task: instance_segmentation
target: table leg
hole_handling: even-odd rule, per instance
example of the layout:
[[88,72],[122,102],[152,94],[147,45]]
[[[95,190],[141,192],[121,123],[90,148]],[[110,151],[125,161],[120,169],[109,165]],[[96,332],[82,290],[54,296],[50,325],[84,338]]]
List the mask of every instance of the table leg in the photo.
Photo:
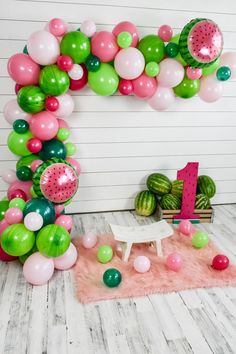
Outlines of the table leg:
[[130,252],[132,247],[132,243],[128,242],[127,242],[124,248],[123,247],[122,261],[127,262],[129,258]]

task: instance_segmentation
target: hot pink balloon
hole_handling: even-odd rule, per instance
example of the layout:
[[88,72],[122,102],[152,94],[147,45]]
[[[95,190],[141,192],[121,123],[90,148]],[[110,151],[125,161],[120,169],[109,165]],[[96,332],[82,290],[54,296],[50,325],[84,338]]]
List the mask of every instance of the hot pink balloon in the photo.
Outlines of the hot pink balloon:
[[177,60],[169,58],[167,58],[163,60],[159,63],[160,71],[157,77],[158,83],[163,87],[174,87],[176,86],[183,80],[184,76],[184,69],[183,67]]
[[10,124],[12,124],[16,121],[14,120],[22,119],[28,121],[31,116],[31,115],[23,111],[19,106],[16,99],[12,99],[6,103],[3,109],[3,114],[5,118],[8,122]]
[[163,86],[158,86],[156,91],[154,95],[148,100],[148,103],[152,109],[159,111],[165,110],[167,109],[173,104],[175,100],[175,96],[173,92],[172,88],[162,87]]
[[98,57],[103,62],[108,62],[114,60],[115,56],[118,52],[119,48],[116,42],[116,37],[111,33],[107,31],[102,31],[95,33],[95,34],[92,38],[91,42],[92,54]]
[[85,22],[84,20],[80,27],[80,31],[86,35],[87,37],[91,37],[95,34],[96,30],[96,25],[93,21],[89,20],[85,20]]
[[37,252],[28,257],[24,264],[23,269],[23,273],[25,278],[28,283],[35,285],[41,285],[45,284],[49,281],[52,276],[54,272],[54,263],[52,258],[49,258],[45,257],[38,252]]
[[66,72],[71,70],[74,64],[73,65],[73,61],[71,57],[67,55],[60,55],[57,60],[57,64],[59,68],[63,71],[67,71]]
[[139,256],[135,258],[134,263],[133,265],[135,270],[139,273],[144,273],[148,271],[149,271],[151,264],[149,258],[145,256]]
[[168,42],[169,42],[172,37],[173,33],[172,28],[168,25],[164,25],[160,26],[160,27],[158,31],[158,35],[163,41]]
[[30,57],[37,63],[41,65],[47,65],[56,63],[57,59],[60,54],[60,46],[57,38],[49,32],[44,30],[40,31],[38,31],[33,33],[29,38],[27,43],[27,47]]
[[71,216],[67,215],[61,215],[56,219],[55,224],[60,225],[66,229],[67,231],[71,231],[73,225],[73,221]]
[[19,258],[17,257],[16,257],[9,255],[3,250],[1,246],[0,247],[0,261],[7,262],[13,261],[17,259]]
[[31,133],[37,138],[43,141],[48,140],[50,140],[56,136],[59,127],[58,122],[56,118],[52,113],[45,111],[44,111],[33,115],[30,119],[29,121],[29,125]]
[[119,88],[118,86],[119,92],[123,95],[129,95],[133,93],[133,86],[132,81],[123,79],[121,79],[119,83]]
[[63,128],[70,129],[69,125],[68,124],[65,120],[61,119],[58,118],[57,121],[58,119],[59,128]]
[[67,31],[67,25],[62,19],[58,18],[53,18],[49,23],[48,27],[50,32],[55,36],[63,36]]
[[236,52],[227,52],[223,54],[222,55],[220,59],[220,66],[226,66],[230,68],[231,72],[230,80],[231,79],[235,79],[236,77]]
[[9,225],[5,219],[3,219],[0,223],[0,236]]
[[181,256],[177,253],[173,253],[168,256],[166,261],[166,265],[169,269],[174,271],[177,272],[182,268],[183,262]]
[[10,184],[16,181],[18,181],[18,177],[17,179],[16,173],[15,171],[10,169],[11,170],[7,170],[3,172],[2,178],[6,183]]
[[21,222],[23,218],[23,214],[21,209],[14,207],[8,209],[5,214],[5,219],[7,223],[11,225],[12,224],[16,224]]
[[81,172],[81,166],[79,162],[77,160],[70,157],[67,157],[66,160],[70,163],[77,173],[79,176]]
[[43,163],[43,160],[35,160],[31,163],[31,167],[30,165],[32,171],[35,172],[38,167]]
[[77,252],[76,247],[72,244],[74,243],[70,243],[70,245],[66,252],[61,256],[54,258],[54,264],[56,269],[61,270],[67,270],[71,268],[76,262],[77,258]]
[[202,70],[201,68],[197,68],[187,67],[186,73],[188,78],[192,80],[199,79],[202,75]]
[[179,229],[180,233],[186,236],[191,236],[191,235],[193,231],[192,223],[188,220],[181,220],[181,221],[179,225]]
[[56,214],[56,217],[60,216],[64,209],[65,209],[64,205],[61,205],[59,204],[54,206]]
[[42,143],[40,139],[36,138],[32,138],[28,140],[27,145],[28,150],[33,154],[37,154],[40,150],[41,152],[42,147]]
[[201,78],[200,89],[198,93],[198,95],[203,101],[208,102],[212,102],[216,101],[221,98],[221,97],[223,93],[223,85],[221,81],[217,80],[217,79],[214,73],[213,75],[207,76]]
[[91,230],[91,231],[86,232],[82,237],[82,244],[85,248],[89,249],[94,247],[96,245],[97,241],[97,236],[95,232]]
[[134,94],[138,97],[143,99],[150,98],[155,92],[157,88],[157,82],[155,78],[147,76],[146,74],[143,74],[136,79],[132,81],[133,89]]
[[68,117],[73,112],[74,108],[74,102],[73,98],[68,94],[66,93],[56,97],[59,103],[59,108],[53,113],[58,117]]
[[26,196],[27,200],[32,198],[30,191],[30,190],[32,186],[32,181],[22,181],[16,180],[18,181],[13,182],[8,189],[7,194],[8,199],[10,200],[11,198],[12,193],[17,190],[21,190]]
[[132,23],[127,21],[123,21],[123,22],[118,23],[114,28],[112,32],[116,37],[122,32],[129,32],[132,36],[133,39],[132,40],[131,46],[134,47],[136,47],[138,43],[139,39],[138,31],[136,26]]
[[132,80],[135,79],[143,73],[145,62],[143,55],[138,49],[131,47],[127,48],[126,48],[119,51],[115,58],[114,65],[116,71],[120,77],[128,80]]
[[30,56],[23,53],[19,53],[14,55],[8,60],[8,62],[7,69],[10,76],[14,81],[21,85],[34,85],[38,84],[39,79],[40,69],[39,65],[32,60]]

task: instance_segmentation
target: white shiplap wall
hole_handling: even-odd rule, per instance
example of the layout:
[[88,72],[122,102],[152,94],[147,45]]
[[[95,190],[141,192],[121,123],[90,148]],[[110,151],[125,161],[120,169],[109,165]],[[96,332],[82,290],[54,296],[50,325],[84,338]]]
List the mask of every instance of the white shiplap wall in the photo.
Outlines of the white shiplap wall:
[[[157,170],[166,174],[171,178],[175,178],[177,169],[183,168],[188,161],[200,161],[200,174],[209,174],[216,180],[218,192],[213,203],[223,203],[236,202],[236,80],[225,84],[224,97],[216,103],[207,104],[196,98],[185,100],[178,99],[170,111],[162,112],[152,111],[147,104],[132,97],[122,97],[118,95],[106,98],[96,96],[88,89],[75,94],[76,110],[69,119],[72,130],[70,141],[74,141],[78,147],[77,157],[81,163],[83,172],[80,179],[80,187],[74,201],[67,209],[71,212],[81,212],[128,209],[133,208],[133,199],[137,191],[144,188],[147,175]],[[3,117],[2,111],[5,103],[14,96],[14,84],[8,77],[6,68],[7,60],[12,54],[22,51],[28,37],[32,32],[43,28],[46,22],[53,17],[61,17],[70,23],[71,29],[77,29],[83,20],[90,18],[96,22],[99,29],[112,29],[115,24],[123,20],[130,20],[137,25],[141,36],[150,33],[156,33],[158,26],[165,23],[170,24],[176,33],[190,20],[197,17],[209,17],[218,23],[224,34],[224,51],[236,50],[236,2],[232,0],[219,1],[211,0],[188,1],[184,0],[172,1],[158,0],[93,0],[39,0],[29,1],[14,0],[1,0],[0,23],[0,176],[5,168],[15,168],[16,157],[9,152],[6,145],[7,137],[10,130]],[[0,197],[4,196],[7,186],[1,181]]]

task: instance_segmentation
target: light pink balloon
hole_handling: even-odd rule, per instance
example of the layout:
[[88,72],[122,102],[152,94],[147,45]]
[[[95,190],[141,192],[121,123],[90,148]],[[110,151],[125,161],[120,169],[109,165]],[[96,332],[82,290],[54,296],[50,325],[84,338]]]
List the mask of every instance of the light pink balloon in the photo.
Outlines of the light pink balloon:
[[116,37],[122,32],[129,32],[132,36],[133,39],[132,40],[131,47],[136,47],[137,43],[138,45],[139,37],[137,27],[132,23],[128,21],[125,21],[118,23],[114,28],[112,32]]
[[[73,98],[68,94],[66,93],[56,97],[59,102],[59,108],[54,112],[52,113],[54,114],[58,117],[68,117],[73,112],[75,104]],[[70,126],[67,126],[67,130],[69,127]],[[61,126],[60,125],[60,121],[59,124],[60,128]],[[65,127],[64,125],[63,127]],[[62,122],[61,123],[62,125]]]
[[177,253],[173,253],[168,256],[166,261],[166,265],[169,269],[174,271],[177,272],[182,268],[183,262],[181,256]]
[[42,255],[38,252],[35,253],[28,257],[24,264],[23,269],[23,273],[26,280],[28,282],[34,285],[43,285],[47,283],[50,279],[52,276],[54,272],[54,262],[52,258],[47,258]]
[[139,256],[135,258],[134,263],[133,265],[135,270],[139,273],[144,273],[148,271],[149,271],[151,264],[149,258],[145,256]]
[[60,225],[66,229],[67,231],[71,231],[73,225],[73,221],[71,216],[67,215],[61,215],[56,219],[55,224]]
[[163,87],[174,87],[176,86],[183,80],[184,76],[184,69],[183,67],[177,60],[169,58],[166,58],[159,63],[160,71],[157,77],[158,83]]
[[192,227],[192,223],[188,220],[181,220],[180,224],[179,225],[179,229],[180,233],[186,236],[191,236],[192,230],[193,230]]
[[10,226],[4,218],[0,223],[0,235],[4,232],[7,227]]
[[6,103],[3,109],[3,114],[5,118],[8,122],[10,124],[12,124],[16,121],[14,120],[22,119],[28,121],[31,116],[31,115],[23,111],[19,106],[16,99],[12,99]]
[[66,252],[61,256],[57,257],[53,259],[54,261],[55,268],[59,270],[67,270],[71,268],[76,262],[78,254],[77,255],[77,250],[73,243],[70,243],[70,245]]
[[96,56],[103,62],[108,62],[114,60],[115,56],[118,52],[119,48],[116,42],[116,37],[111,33],[107,31],[102,31],[95,33],[91,41],[91,48],[92,54]]
[[223,93],[223,85],[221,81],[217,80],[217,79],[214,73],[213,75],[207,76],[201,78],[200,87],[200,91],[199,89],[198,95],[203,101],[208,102],[212,102],[216,101],[221,98],[221,97]]
[[59,128],[63,128],[70,129],[69,125],[68,124],[65,120],[58,118],[57,121],[58,119]]
[[14,182],[9,186],[7,193],[7,196],[9,200],[11,195],[14,191],[19,189],[23,191],[26,194],[27,200],[32,198],[32,196],[30,192],[30,190],[32,186],[32,181],[20,181],[18,180]]
[[91,231],[86,232],[82,237],[82,244],[85,248],[89,249],[94,247],[96,245],[97,241],[97,236],[94,231],[91,230]]
[[43,163],[43,160],[35,160],[31,163],[30,167],[33,172],[35,172],[38,167]]
[[79,162],[75,159],[74,159],[71,157],[67,157],[66,160],[73,166],[79,176],[81,172],[81,166]]
[[54,206],[56,214],[56,217],[60,216],[62,212],[65,208],[64,205],[61,205],[59,204]]
[[175,96],[173,92],[172,88],[162,87],[163,86],[158,86],[156,91],[154,95],[148,100],[148,103],[152,109],[159,111],[165,110],[167,109],[173,104],[175,100]]
[[40,69],[39,65],[32,60],[30,56],[23,53],[17,53],[9,58],[7,66],[8,72],[10,76],[13,80],[19,84],[24,86],[29,85],[37,85],[39,80]]
[[29,230],[34,231],[40,230],[43,225],[43,217],[39,214],[36,212],[31,212],[27,214],[24,219],[24,223],[25,227]]
[[78,64],[73,64],[73,66],[71,70],[69,71],[68,72],[69,77],[74,80],[79,80],[83,77],[84,73],[82,66]]
[[131,47],[127,48],[126,48],[119,51],[115,58],[114,65],[116,71],[120,77],[128,80],[132,80],[135,79],[143,73],[145,62],[143,55],[138,49]]
[[192,80],[199,79],[202,75],[202,69],[200,68],[187,67],[186,73],[188,78]]
[[143,73],[142,75],[132,81],[133,88],[133,92],[137,97],[145,99],[151,97],[155,92],[157,88],[157,82],[155,78],[147,76],[147,75]]
[[236,77],[236,52],[227,52],[223,54],[222,55],[220,59],[220,66],[228,66],[230,68],[231,72],[230,80],[231,79],[235,79]]
[[56,118],[52,113],[45,111],[32,115],[32,116],[29,121],[29,125],[31,133],[37,138],[43,141],[50,140],[56,136],[59,127],[58,122]]
[[14,170],[10,169],[11,170],[7,170],[3,172],[2,178],[6,183],[10,184],[16,181],[18,181],[18,179],[16,175],[16,172]]
[[21,222],[23,218],[23,214],[21,209],[14,207],[12,207],[7,210],[5,214],[5,219],[7,223],[11,225],[12,224],[16,224]]
[[80,27],[80,31],[86,35],[87,37],[91,37],[95,34],[96,30],[96,25],[93,21],[89,20],[87,20],[83,22]]
[[42,31],[38,31],[33,33],[29,38],[27,43],[27,47],[29,54],[33,60],[37,63],[41,65],[46,65],[53,64],[57,62],[57,59],[60,54],[60,48],[59,43],[56,37],[51,34],[50,32],[43,30]]
[[158,31],[158,35],[163,41],[168,42],[169,42],[172,37],[173,33],[172,28],[168,25],[164,25],[160,26],[160,27]]
[[67,25],[62,19],[58,18],[54,18],[49,22],[48,27],[49,31],[55,36],[63,36],[67,31]]

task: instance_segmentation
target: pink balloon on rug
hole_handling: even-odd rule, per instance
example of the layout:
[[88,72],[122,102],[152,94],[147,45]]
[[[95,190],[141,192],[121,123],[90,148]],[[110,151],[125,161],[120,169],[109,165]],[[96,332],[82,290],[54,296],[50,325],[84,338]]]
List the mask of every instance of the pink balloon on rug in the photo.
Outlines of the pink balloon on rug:
[[144,273],[148,271],[149,271],[151,264],[149,258],[145,256],[139,256],[135,258],[134,263],[133,265],[135,270],[139,273]]
[[67,270],[71,268],[76,262],[77,258],[77,250],[73,243],[70,243],[70,245],[66,252],[61,256],[57,257],[53,259],[54,261],[55,268],[59,270]]
[[188,220],[181,220],[180,224],[179,225],[179,229],[180,233],[181,233],[186,236],[191,236],[191,234],[193,231],[192,223]]
[[52,276],[54,272],[54,262],[52,258],[49,258],[45,257],[38,252],[37,252],[28,257],[28,258],[25,262],[23,268],[23,273],[26,280],[28,282],[34,285],[41,285],[45,284],[49,281]]
[[169,269],[174,271],[177,272],[180,270],[183,264],[181,256],[177,253],[172,253],[167,257],[166,264]]
[[89,231],[85,233],[82,237],[82,244],[85,248],[89,249],[94,247],[96,245],[97,241],[97,236],[94,231]]

